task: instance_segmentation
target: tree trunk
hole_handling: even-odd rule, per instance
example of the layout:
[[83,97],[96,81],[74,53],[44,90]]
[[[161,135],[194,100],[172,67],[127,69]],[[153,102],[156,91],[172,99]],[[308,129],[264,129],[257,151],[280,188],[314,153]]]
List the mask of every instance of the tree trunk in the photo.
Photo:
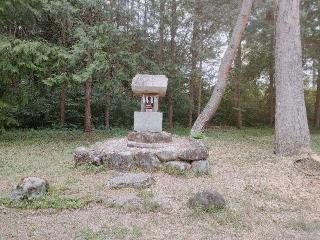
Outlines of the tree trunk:
[[188,127],[192,126],[193,119],[194,99],[194,92],[196,84],[198,73],[198,67],[197,69],[198,60],[199,36],[200,29],[199,24],[200,15],[201,9],[201,5],[200,1],[196,1],[195,4],[195,13],[193,17],[194,18],[193,25],[192,35],[191,48],[191,75],[189,78],[189,98],[190,104],[188,112]]
[[60,115],[59,113],[60,119],[60,124],[63,125],[65,124],[65,107],[66,91],[67,85],[65,81],[64,81],[61,86],[60,100],[59,103],[59,109]]
[[241,54],[241,41],[240,43],[237,55],[235,62],[236,74],[234,84],[234,107],[236,112],[235,113],[236,127],[240,129],[242,128],[242,118],[241,99],[241,67],[242,63]]
[[89,79],[85,81],[85,108],[84,125],[84,130],[85,132],[90,133],[92,130],[92,122],[91,105],[92,87],[92,80],[90,77]]
[[165,6],[166,0],[160,0],[160,15],[159,32],[159,64],[161,68],[163,64],[163,59],[164,41],[164,16]]
[[239,15],[231,37],[230,43],[222,59],[218,74],[218,79],[215,86],[210,99],[206,106],[195,122],[191,130],[192,135],[194,133],[201,132],[213,116],[217,110],[219,106],[223,96],[223,94],[227,86],[227,77],[235,57],[237,49],[239,46],[249,18],[254,0],[243,0],[241,10]]
[[[176,39],[175,41],[177,30],[177,13],[176,15],[177,5],[176,0],[172,0],[171,5],[171,19],[172,21],[170,27],[170,33],[171,37],[170,41],[171,59],[171,63],[174,67],[173,72],[172,70],[171,77],[174,79],[176,75],[176,71],[175,67],[176,61]],[[172,81],[171,84],[169,83],[167,94],[168,108],[168,128],[173,128],[173,98],[171,89],[172,87]]]
[[106,93],[105,98],[106,102],[105,109],[105,119],[104,117],[105,128],[108,129],[110,128],[110,115],[111,99],[111,95],[110,93]]
[[319,72],[320,74],[320,69],[318,70],[317,83],[316,99],[315,110],[315,125],[318,129],[320,126],[320,76]]
[[276,42],[275,61],[276,83],[276,104],[275,127],[275,153],[279,155],[288,156],[298,154],[301,150],[309,148],[310,140],[304,96],[302,57],[300,30],[300,25],[299,0],[278,0],[278,7],[276,29]]

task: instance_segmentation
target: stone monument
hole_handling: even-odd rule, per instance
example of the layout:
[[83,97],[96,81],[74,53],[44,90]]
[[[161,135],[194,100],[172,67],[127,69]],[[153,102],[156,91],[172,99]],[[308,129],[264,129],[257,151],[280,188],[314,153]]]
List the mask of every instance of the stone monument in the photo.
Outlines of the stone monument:
[[115,169],[121,171],[130,171],[138,168],[147,171],[152,171],[164,169],[191,170],[197,173],[208,173],[209,170],[208,153],[207,149],[202,141],[194,139],[191,137],[184,137],[172,136],[172,134],[162,131],[162,124],[163,116],[161,112],[158,112],[158,105],[159,97],[165,96],[168,82],[168,78],[163,75],[153,75],[137,74],[132,81],[132,90],[135,95],[141,97],[141,112],[134,112],[134,131],[128,133],[128,136],[124,138],[109,139],[103,142],[99,142],[89,147],[80,147],[75,150],[74,158],[76,167],[77,166],[87,162],[97,165],[105,164],[108,169]]
[[134,130],[144,132],[162,132],[162,124],[163,114],[160,112],[158,112],[158,105],[159,97],[165,96],[168,82],[168,78],[163,75],[155,75],[137,74],[132,81],[132,90],[134,95],[141,97],[141,112],[134,112]]

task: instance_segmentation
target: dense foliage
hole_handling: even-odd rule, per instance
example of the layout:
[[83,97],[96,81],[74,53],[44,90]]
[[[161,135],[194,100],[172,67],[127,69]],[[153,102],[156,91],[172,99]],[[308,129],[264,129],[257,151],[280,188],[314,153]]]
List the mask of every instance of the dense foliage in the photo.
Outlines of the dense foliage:
[[[56,127],[64,126],[82,128],[84,119],[84,85],[89,78],[92,83],[92,120],[95,127],[124,126],[129,128],[132,124],[134,111],[139,109],[139,99],[132,96],[130,84],[133,76],[138,73],[165,74],[170,78],[169,90],[172,102],[168,97],[161,99],[160,106],[167,120],[169,105],[173,106],[173,125],[188,125],[188,112],[191,108],[193,121],[208,99],[213,86],[218,63],[238,11],[239,1],[227,0],[210,1],[178,0],[113,0],[109,1],[97,0],[2,0],[0,6],[0,129],[19,127],[25,128]],[[234,68],[229,77],[230,83],[222,104],[214,119],[214,124],[236,125],[234,113],[240,110],[243,114],[243,126],[273,125],[274,90],[273,86],[274,70],[273,63],[274,7],[271,1],[259,1],[242,42],[241,69]],[[315,92],[319,66],[320,32],[319,25],[320,5],[318,0],[302,1],[302,14],[306,92],[305,94],[310,122],[314,120]],[[234,107],[234,87],[232,83],[235,78],[240,78],[241,101],[240,108]]]

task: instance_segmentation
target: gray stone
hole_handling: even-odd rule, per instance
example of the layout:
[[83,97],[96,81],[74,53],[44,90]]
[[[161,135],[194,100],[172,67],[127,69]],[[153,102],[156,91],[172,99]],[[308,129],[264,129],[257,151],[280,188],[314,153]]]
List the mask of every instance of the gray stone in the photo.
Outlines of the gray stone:
[[113,177],[109,182],[109,187],[113,189],[123,188],[127,187],[140,188],[147,188],[151,186],[151,185],[155,183],[155,181],[151,174],[141,173],[126,173]]
[[164,132],[130,132],[127,137],[128,141],[130,141],[140,143],[167,143],[172,142],[172,136],[170,133]]
[[153,152],[147,152],[141,151],[143,152],[137,152],[134,157],[134,161],[136,166],[145,170],[149,171],[156,170],[160,168],[161,164],[157,157],[156,156]]
[[160,112],[134,112],[134,129],[135,131],[146,132],[162,132],[162,124],[163,114]]
[[77,166],[85,163],[90,161],[90,153],[89,149],[88,149],[84,147],[78,147],[77,149],[76,147],[74,154],[74,158],[75,166]]
[[188,162],[176,161],[172,161],[164,163],[164,166],[168,169],[173,169],[181,171],[185,171],[190,169],[191,168],[191,164],[187,163]]
[[125,209],[134,210],[138,210],[143,209],[144,202],[143,201],[140,197],[138,197],[136,193],[127,193],[127,192],[111,198],[106,201],[108,202],[106,202],[109,207],[120,207]]
[[183,149],[179,152],[179,159],[185,160],[188,161],[194,161],[206,159],[209,157],[208,151],[204,144],[199,140],[190,139],[189,142],[189,146]]
[[107,165],[108,168],[123,171],[127,171],[131,170],[134,166],[134,162],[133,153],[129,151],[125,151],[123,152],[116,152],[108,154],[105,154],[103,158],[103,162]]
[[223,208],[226,206],[226,202],[222,195],[216,191],[202,191],[197,193],[193,196],[193,197],[189,199],[189,205],[192,207],[200,207],[206,209],[219,208],[217,209]]
[[12,190],[11,200],[21,200],[26,199],[30,200],[41,197],[42,196],[48,191],[49,185],[47,181],[43,179],[36,177],[28,177],[21,179],[21,180]]
[[198,161],[194,161],[191,163],[192,169],[193,172],[201,174],[208,174],[209,172],[209,164],[208,160],[202,160]]
[[155,153],[158,158],[161,162],[166,162],[171,161],[178,160],[178,154],[176,148],[170,147],[166,147],[161,149],[156,152]]
[[144,95],[151,94],[156,94],[160,96],[165,96],[167,88],[168,80],[168,78],[164,75],[152,75],[142,74],[138,74],[133,78],[132,83],[132,90],[135,95],[141,95],[146,94]]

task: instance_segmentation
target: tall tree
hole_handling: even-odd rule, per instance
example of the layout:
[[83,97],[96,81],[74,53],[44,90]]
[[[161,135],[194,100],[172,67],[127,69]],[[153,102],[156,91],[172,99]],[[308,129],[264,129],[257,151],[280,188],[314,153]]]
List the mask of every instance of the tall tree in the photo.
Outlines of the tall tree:
[[235,68],[236,72],[234,82],[234,99],[235,119],[237,128],[242,128],[242,118],[241,99],[241,67],[242,63],[241,54],[242,53],[241,48],[241,41],[238,49],[237,56],[235,62]]
[[299,8],[300,0],[278,0],[278,6],[276,28],[276,42],[275,61],[276,83],[276,104],[275,127],[275,153],[281,155],[293,155],[299,153],[304,148],[308,148],[310,143],[310,137],[307,118],[304,95],[302,59],[302,53],[300,33],[300,15]]
[[253,4],[254,0],[243,0],[241,8],[240,13],[236,22],[229,45],[222,59],[218,74],[218,79],[215,86],[210,99],[206,106],[195,122],[191,130],[192,134],[200,132],[203,130],[206,124],[213,116],[217,110],[219,106],[223,96],[223,94],[227,86],[227,78],[231,67],[236,55],[237,50],[240,44],[242,36],[246,28],[249,18]]

